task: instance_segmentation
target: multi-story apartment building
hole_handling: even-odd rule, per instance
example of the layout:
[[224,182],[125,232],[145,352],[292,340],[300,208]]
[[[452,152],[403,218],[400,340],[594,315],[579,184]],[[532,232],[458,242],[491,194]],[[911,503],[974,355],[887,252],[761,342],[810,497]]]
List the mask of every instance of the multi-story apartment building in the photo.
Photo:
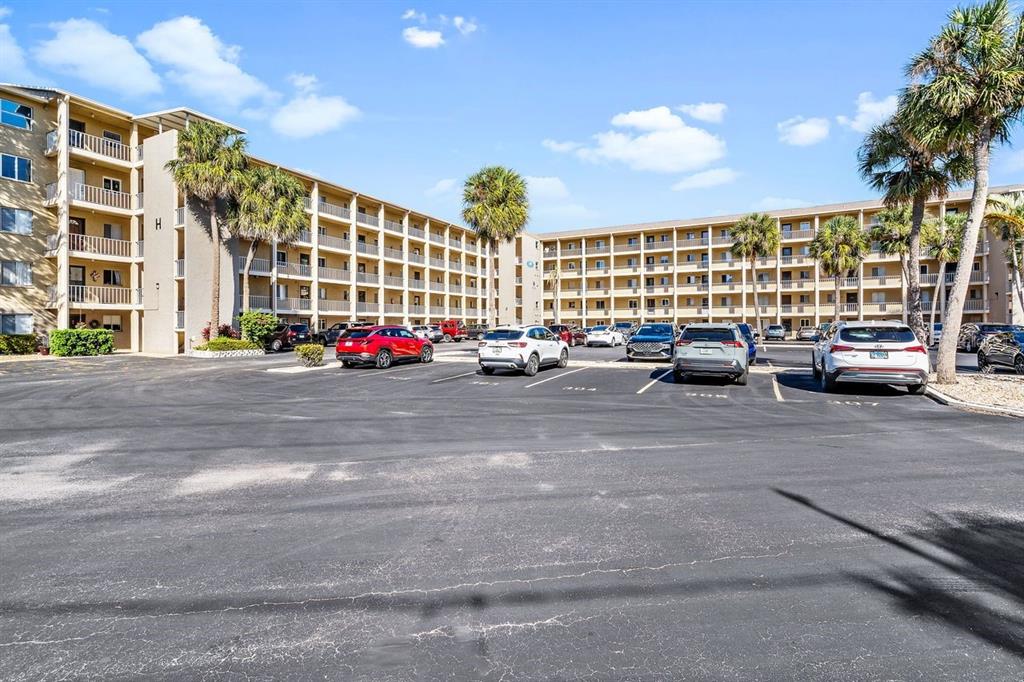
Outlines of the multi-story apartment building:
[[[177,133],[195,119],[215,119],[182,107],[138,116],[61,90],[0,85],[2,176],[0,180],[0,203],[2,207],[0,313],[4,332],[38,332],[79,323],[113,330],[118,348],[165,353],[183,352],[198,342],[209,318],[212,277],[221,278],[221,320],[231,320],[241,309],[242,273],[249,242],[232,239],[225,243],[220,274],[212,271],[212,247],[202,206],[180,193],[164,165],[176,155]],[[414,324],[453,318],[485,323],[487,251],[472,231],[298,171],[286,169],[306,186],[309,227],[293,244],[260,243],[250,269],[250,308],[274,312],[285,321],[306,321],[316,330],[345,319]]]
[[[768,212],[779,221],[782,238],[779,252],[756,262],[756,301],[749,264],[732,256],[730,229],[742,216],[732,215],[549,233],[525,240],[541,239],[543,250],[544,322],[559,321],[587,326],[619,321],[660,321],[678,324],[702,321],[755,321],[755,306],[760,308],[762,324],[777,323],[793,329],[832,320],[838,303],[845,318],[906,320],[906,286],[898,257],[880,253],[876,244],[860,268],[841,277],[840,301],[835,301],[834,279],[825,275],[808,251],[816,231],[832,216],[851,215],[867,230],[883,204],[876,200]],[[1012,306],[1003,244],[983,232],[974,261],[964,321],[1010,320]],[[928,205],[928,217],[935,218],[949,212],[968,210],[969,192],[958,192]],[[926,257],[921,264],[924,304],[928,312],[938,276],[938,263]],[[949,265],[939,294],[943,299],[953,279],[956,263]],[[1024,186],[992,187],[992,192],[1024,191]]]

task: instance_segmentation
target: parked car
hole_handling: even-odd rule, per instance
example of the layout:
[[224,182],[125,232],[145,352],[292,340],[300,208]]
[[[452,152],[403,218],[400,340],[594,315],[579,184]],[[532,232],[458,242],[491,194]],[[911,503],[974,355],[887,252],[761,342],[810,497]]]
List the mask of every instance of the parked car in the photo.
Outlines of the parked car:
[[586,343],[586,334],[580,329],[574,326],[559,324],[548,325],[548,329],[564,341],[572,348],[578,344]]
[[1013,369],[1018,375],[1024,375],[1024,331],[1008,331],[988,336],[983,342],[978,351],[978,367],[983,372],[988,372],[998,367]]
[[417,337],[429,340],[433,343],[440,343],[443,339],[443,334],[439,327],[430,325],[416,325],[410,328],[411,330]]
[[337,340],[344,331],[350,328],[362,326],[367,326],[367,323],[359,322],[343,322],[337,323],[327,328],[320,331],[316,334],[316,341],[325,346],[336,344]]
[[630,338],[636,329],[636,325],[632,322],[617,322],[612,325],[615,330],[619,331],[626,342]]
[[753,326],[747,323],[740,323],[736,325],[744,338],[748,346],[748,364],[755,365],[757,361],[757,336]]
[[380,369],[385,369],[397,362],[415,361],[429,363],[433,358],[433,345],[429,340],[420,338],[407,328],[393,325],[360,327],[346,330],[338,340],[336,347],[336,357],[344,367],[349,368],[359,365],[373,365]]
[[641,325],[628,341],[626,347],[626,361],[632,361],[636,359],[650,359],[672,361],[674,344],[676,335],[672,324],[653,323]]
[[749,369],[747,344],[736,324],[714,323],[694,323],[686,326],[675,343],[673,358],[673,377],[678,384],[684,382],[692,375],[706,375],[731,377],[739,385],[747,385]]
[[1017,325],[986,323],[966,323],[961,326],[957,343],[957,349],[969,353],[973,353],[977,351],[986,337],[995,334],[1008,331],[1024,330],[1024,327]]
[[568,344],[545,327],[532,325],[520,326],[502,326],[488,331],[478,345],[478,362],[484,374],[491,375],[498,369],[520,370],[527,376],[535,376],[541,367],[552,365],[565,368],[569,358]]
[[796,340],[807,341],[816,341],[819,337],[819,332],[817,328],[812,326],[804,326],[799,329],[796,336]]
[[766,327],[765,332],[765,340],[785,340],[786,336],[786,330],[784,326],[779,324],[771,324]]
[[595,346],[609,346],[613,347],[625,344],[625,339],[621,331],[609,326],[601,325],[592,328],[591,332],[587,334],[586,344],[588,347]]
[[485,324],[471,324],[466,326],[466,337],[470,340],[481,340],[488,330],[488,326]]
[[933,326],[931,342],[931,345],[937,345],[941,340],[943,327],[943,323],[935,323]]
[[438,324],[443,335],[444,342],[450,342],[454,341],[459,342],[467,338],[467,329],[465,323],[460,320],[451,319],[443,321]]
[[906,386],[910,394],[922,394],[926,389],[930,368],[929,352],[907,325],[895,322],[851,322],[835,324],[812,349],[812,372],[825,392],[834,391],[839,383],[868,383]]
[[271,334],[265,341],[266,347],[275,352],[290,348],[300,344],[311,343],[313,339],[307,324],[301,323],[293,324],[279,324]]

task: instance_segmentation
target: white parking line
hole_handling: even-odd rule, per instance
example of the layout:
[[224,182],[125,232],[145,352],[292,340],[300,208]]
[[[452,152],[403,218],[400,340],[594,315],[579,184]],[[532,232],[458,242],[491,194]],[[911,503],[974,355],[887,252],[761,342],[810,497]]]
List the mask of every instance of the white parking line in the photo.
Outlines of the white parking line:
[[778,382],[777,375],[772,375],[772,384],[775,397],[778,402],[785,402],[785,400],[782,396],[780,390]]
[[637,395],[642,394],[652,386],[659,382],[661,378],[673,371],[672,369],[667,369],[659,374],[647,384],[640,389],[636,393]]
[[588,369],[587,367],[582,367],[580,368],[561,373],[533,383],[524,386],[524,388],[529,388],[564,376]]
[[477,374],[476,370],[460,374],[439,379],[435,380],[430,383],[434,384],[439,383],[455,379],[473,375]]

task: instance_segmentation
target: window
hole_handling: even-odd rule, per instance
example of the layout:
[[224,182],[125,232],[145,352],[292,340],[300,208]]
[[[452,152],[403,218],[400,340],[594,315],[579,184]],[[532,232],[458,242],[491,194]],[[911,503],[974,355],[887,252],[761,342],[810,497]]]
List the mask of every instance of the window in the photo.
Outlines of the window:
[[2,207],[2,220],[0,220],[0,232],[7,232],[17,234],[28,235],[32,235],[33,217],[33,213],[28,210]]
[[649,235],[645,237],[645,242],[648,244],[654,243],[655,240],[653,235]]
[[631,246],[633,245],[637,245],[639,240],[635,237],[631,237],[629,238],[628,239],[627,244]]
[[800,230],[809,230],[810,228],[810,222],[808,221],[801,221],[800,224]]
[[595,309],[600,310],[604,310],[605,308],[605,302],[600,300],[595,302]]
[[123,238],[121,225],[117,224],[103,224],[104,238],[120,240]]
[[669,284],[669,278],[667,277],[661,277],[659,281],[660,285],[664,286]]
[[954,207],[950,207],[946,209],[946,214],[957,214],[958,212],[958,208]]
[[119,193],[121,192],[121,182],[119,179],[104,177],[102,182],[104,190],[107,190]]
[[597,260],[594,266],[598,269],[605,269],[605,261],[601,260]]
[[102,324],[103,328],[115,332],[122,332],[121,319],[121,315],[104,315]]
[[3,261],[0,265],[0,285],[9,286],[18,286],[27,287],[32,285],[32,272],[31,263],[16,261]]
[[288,259],[287,258],[287,252],[277,251],[276,257],[278,264],[286,264]]
[[648,265],[654,265],[655,261],[653,256],[647,256],[645,259],[645,264]]
[[0,333],[5,334],[31,334],[33,331],[33,314],[4,313],[0,315]]
[[660,258],[660,264],[668,264],[669,262],[669,257],[666,255],[662,255]]
[[630,309],[637,309],[639,304],[637,300],[631,300],[627,302]]
[[120,133],[104,130],[103,132],[103,136],[105,139],[120,143],[122,142],[122,136]]
[[33,112],[31,107],[6,99],[0,99],[0,123],[13,127],[23,129],[31,129],[32,123]]
[[670,304],[668,299],[663,298],[662,300],[661,298],[661,306],[664,307],[668,307]]
[[103,270],[103,284],[110,286],[122,286],[121,272],[117,270],[108,270]]
[[0,154],[0,175],[4,178],[16,180],[24,182],[31,182],[31,160],[29,159],[8,154]]

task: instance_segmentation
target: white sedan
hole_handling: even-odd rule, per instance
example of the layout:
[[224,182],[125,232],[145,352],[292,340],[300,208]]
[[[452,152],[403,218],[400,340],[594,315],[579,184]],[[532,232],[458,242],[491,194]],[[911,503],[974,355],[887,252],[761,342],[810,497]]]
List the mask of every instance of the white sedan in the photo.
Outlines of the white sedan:
[[910,393],[916,395],[924,393],[930,372],[930,361],[928,351],[906,324],[893,322],[842,322],[831,326],[812,350],[812,370],[823,391],[832,392],[841,383],[868,383],[906,386]]
[[519,326],[503,326],[487,331],[478,345],[478,362],[484,374],[491,375],[497,369],[521,370],[526,376],[535,376],[542,366],[556,366],[562,368],[567,367],[569,357],[568,344],[543,326],[523,325]]
[[587,334],[586,346],[619,346],[625,344],[625,338],[621,331],[608,326],[595,326]]

